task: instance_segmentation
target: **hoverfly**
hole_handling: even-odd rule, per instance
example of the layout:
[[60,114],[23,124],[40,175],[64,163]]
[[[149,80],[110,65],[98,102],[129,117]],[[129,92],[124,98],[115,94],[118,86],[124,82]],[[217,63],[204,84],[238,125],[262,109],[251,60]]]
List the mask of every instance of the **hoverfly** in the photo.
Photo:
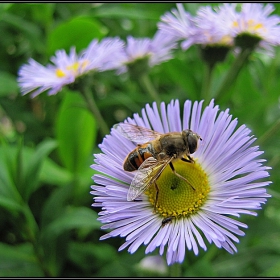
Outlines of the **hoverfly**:
[[186,182],[195,190],[195,189],[189,181],[181,175],[176,172],[172,162],[179,159],[186,162],[193,163],[194,161],[190,155],[196,151],[198,147],[198,140],[202,140],[200,136],[189,129],[184,130],[181,132],[172,132],[163,134],[144,127],[128,123],[120,123],[113,126],[124,137],[137,144],[137,147],[128,154],[125,159],[123,165],[124,170],[130,172],[137,171],[130,185],[127,195],[127,201],[133,201],[152,185],[155,184],[156,190],[155,210],[157,204],[159,189],[156,183],[157,180],[165,168],[169,165],[174,174]]

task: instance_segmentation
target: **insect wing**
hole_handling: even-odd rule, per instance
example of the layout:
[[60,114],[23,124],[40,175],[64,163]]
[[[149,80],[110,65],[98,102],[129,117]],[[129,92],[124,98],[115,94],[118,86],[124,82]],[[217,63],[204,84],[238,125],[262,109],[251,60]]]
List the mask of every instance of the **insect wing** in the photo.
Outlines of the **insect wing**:
[[142,163],[137,171],[137,172],[131,183],[130,187],[127,194],[127,200],[130,201],[134,200],[136,198],[144,192],[151,185],[155,182],[161,173],[171,160],[163,161],[159,161],[152,157],[149,157]]
[[113,126],[120,134],[131,141],[136,143],[139,144],[151,141],[153,139],[161,135],[160,133],[147,128],[132,124],[128,123],[120,123]]

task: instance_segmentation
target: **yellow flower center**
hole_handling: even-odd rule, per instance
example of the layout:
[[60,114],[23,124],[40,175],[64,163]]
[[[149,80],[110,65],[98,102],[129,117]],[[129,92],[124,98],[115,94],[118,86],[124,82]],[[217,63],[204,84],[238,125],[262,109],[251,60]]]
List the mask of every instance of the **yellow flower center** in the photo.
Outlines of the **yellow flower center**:
[[79,68],[79,63],[77,62],[76,62],[71,65],[69,65],[65,68],[69,71],[72,71],[77,72]]
[[252,31],[257,31],[265,26],[262,25],[264,24],[259,23],[255,23],[255,21],[253,20],[249,20],[248,23],[248,29]]
[[60,69],[56,69],[56,74],[58,78],[62,78],[65,77],[65,73]]
[[172,169],[168,165],[162,173],[156,183],[159,190],[157,202],[156,201],[157,190],[155,186],[151,186],[145,193],[149,198],[150,203],[155,207],[157,213],[161,215],[164,218],[172,217],[173,218],[185,217],[190,215],[196,213],[205,202],[207,198],[210,188],[207,175],[203,170],[200,164],[195,161],[194,163],[190,163],[179,160],[173,163],[176,172],[188,180],[187,182],[173,173]]
[[220,44],[223,45],[231,45],[232,43],[232,37],[228,35],[226,35],[222,37],[220,41]]
[[87,60],[83,60],[81,63],[81,69],[84,70],[89,63],[89,61]]
[[[77,76],[82,73],[79,72],[83,72],[86,67],[89,63],[89,61],[88,60],[84,60],[79,62],[78,61],[66,67],[66,71],[72,72],[75,76]],[[56,75],[58,78],[62,78],[66,76],[66,73],[62,69],[58,68],[56,70]]]
[[[257,23],[252,19],[251,19],[247,21],[242,21],[240,25],[241,25],[242,28],[250,32],[257,32],[261,29],[264,29],[264,25],[261,23]],[[239,27],[239,25],[237,21],[234,21],[233,23],[233,27]]]
[[233,27],[238,27],[238,22],[236,21],[233,22]]

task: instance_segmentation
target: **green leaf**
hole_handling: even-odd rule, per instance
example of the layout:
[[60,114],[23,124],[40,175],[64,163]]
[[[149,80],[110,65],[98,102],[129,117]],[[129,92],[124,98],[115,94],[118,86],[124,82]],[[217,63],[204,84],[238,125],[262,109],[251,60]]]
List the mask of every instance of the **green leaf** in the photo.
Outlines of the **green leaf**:
[[[106,243],[98,244],[88,242],[84,243],[72,242],[71,241],[69,251],[69,258],[76,266],[81,268],[84,273],[88,276],[94,271],[100,271],[104,265],[113,263],[117,256],[117,252],[114,247]],[[72,275],[67,274],[70,276]],[[94,260],[94,262],[91,261]]]
[[100,228],[100,224],[97,220],[97,214],[91,209],[84,207],[74,207],[70,206],[66,208],[65,205],[68,199],[71,195],[71,189],[63,187],[57,191],[55,196],[52,196],[50,200],[47,202],[43,212],[42,227],[40,239],[40,244],[42,244],[46,257],[46,261],[50,270],[51,270],[53,275],[58,275],[58,274],[67,258],[67,248],[70,241],[71,231],[75,229],[84,231],[85,230],[89,231]]
[[41,32],[40,28],[36,25],[23,19],[23,18],[11,13],[6,13],[2,16],[1,20],[18,29],[22,31],[33,38],[40,38],[41,36]]
[[[186,63],[188,63],[181,60],[185,57],[182,54],[182,58],[180,59],[175,58],[165,63],[164,67],[162,67],[164,73],[166,77],[164,80],[168,80],[175,85],[178,85],[182,87],[184,94],[185,95],[186,95],[188,99],[193,99],[194,101],[197,97],[198,91],[196,81],[194,77],[195,77],[196,71],[196,66],[192,61],[188,62],[189,64],[188,68],[186,70]],[[201,68],[200,66],[200,70],[201,72]]]
[[55,7],[55,3],[27,3],[29,9],[31,10],[32,14],[32,18],[33,22],[38,22],[44,25],[50,24],[53,18],[54,9]]
[[23,193],[24,198],[27,200],[32,192],[34,192],[39,185],[39,175],[41,167],[43,161],[50,152],[57,146],[57,142],[54,140],[50,139],[46,139],[41,143],[37,146],[35,151],[32,155],[31,157],[24,175],[24,180],[25,190]]
[[114,18],[119,18],[123,19],[124,18],[131,19],[158,20],[161,14],[159,10],[160,6],[158,4],[153,6],[152,2],[148,5],[152,8],[148,9],[145,9],[145,5],[137,3],[114,4],[112,3],[110,4],[103,4],[102,6],[95,10],[93,10],[94,16],[102,17],[111,19]]
[[42,164],[40,171],[39,177],[39,181],[50,184],[57,185],[63,185],[71,182],[73,176],[72,175],[68,170],[60,166],[50,158],[45,158]]
[[93,175],[97,172],[90,167],[93,161],[93,156],[91,156],[90,161],[87,166],[87,168],[83,169],[78,175],[77,182],[78,188],[76,188],[75,197],[75,201],[79,203],[79,204],[84,202],[87,204],[89,199],[92,199],[92,195],[91,197],[90,192],[91,191],[90,187],[94,182],[92,179]]
[[37,259],[35,257],[33,253],[33,249],[31,245],[26,243],[24,244],[14,246],[5,244],[0,242],[0,277],[43,277],[44,275],[42,271],[38,265]]
[[99,229],[101,225],[101,223],[97,220],[97,216],[96,212],[89,208],[83,207],[68,207],[65,212],[51,223],[49,225],[46,230],[52,237],[58,236],[64,232],[67,231],[74,229],[86,228],[94,230],[95,229]]
[[99,39],[105,36],[108,32],[107,28],[99,23],[98,21],[92,18],[82,17],[78,17],[74,18],[67,22],[64,22],[58,26],[53,30],[48,39],[48,54],[50,55],[54,54],[55,51],[59,49],[65,49],[67,53],[71,47],[75,45],[77,52],[87,47],[87,46],[94,38]]
[[21,202],[22,202],[20,194],[16,187],[15,182],[14,173],[15,175],[16,164],[14,160],[15,156],[15,149],[13,149],[9,146],[2,146],[0,149],[0,206],[11,211],[18,211],[21,207]]
[[[4,208],[11,212],[18,212],[22,210],[22,208],[21,204],[16,201],[13,199],[8,197],[0,196],[0,207]],[[1,180],[0,182],[1,184]]]
[[61,272],[65,265],[65,263],[68,257],[68,245],[70,241],[70,237],[71,237],[69,232],[66,232],[57,237],[55,236],[46,236],[49,238],[41,239],[42,243],[39,243],[42,245],[44,253],[45,258],[44,259],[44,264],[48,269],[48,273],[52,276],[57,276],[61,275]]
[[14,5],[14,3],[1,3],[0,8],[0,17],[2,17],[2,14],[6,12],[10,7]]
[[71,172],[75,174],[87,167],[88,156],[91,155],[94,144],[95,146],[96,132],[96,123],[91,113],[85,109],[86,105],[84,99],[76,93],[69,92],[65,96],[59,111],[56,124],[56,132],[58,143],[58,152],[64,166]]
[[29,197],[39,186],[39,176],[42,164],[47,155],[56,147],[57,143],[53,140],[47,139],[37,146],[35,150],[31,148],[22,146],[18,147],[6,145],[0,148],[0,194],[1,196],[0,203],[3,207],[14,208],[14,210],[19,209],[23,200],[28,201]]
[[213,277],[217,276],[215,273],[215,272],[211,263],[204,259],[198,259],[192,266],[187,269],[186,270],[183,276],[186,277],[191,277],[198,276],[198,275],[202,277]]
[[64,210],[66,206],[70,203],[71,198],[73,195],[74,184],[69,184],[55,190],[46,201],[43,208],[42,213],[41,223],[42,227],[43,228],[47,227],[50,223],[58,218],[65,210]]
[[279,277],[280,273],[280,266],[279,255],[271,256],[268,257],[266,254],[263,258],[267,262],[267,260],[269,260],[269,263],[265,263],[268,265],[264,268],[264,269],[260,276],[263,277],[269,277],[267,278],[274,277]]
[[41,234],[40,242],[44,248],[45,254],[47,257],[46,261],[53,274],[56,275],[62,267],[62,263],[65,261],[67,252],[67,247],[69,243],[70,231],[74,229],[86,230],[93,230],[99,228],[100,224],[97,220],[97,214],[92,210],[88,208],[84,207],[68,207],[66,210],[61,207],[63,212],[57,214],[61,216],[59,216],[42,229]]

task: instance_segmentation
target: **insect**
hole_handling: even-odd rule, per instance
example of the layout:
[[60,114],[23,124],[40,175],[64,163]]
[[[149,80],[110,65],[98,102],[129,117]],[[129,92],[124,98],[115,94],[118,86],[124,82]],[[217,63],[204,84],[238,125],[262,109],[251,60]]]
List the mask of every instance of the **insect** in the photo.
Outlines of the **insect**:
[[[125,159],[123,165],[124,170],[130,172],[137,171],[130,185],[127,195],[127,201],[133,201],[151,186],[155,183],[156,191],[155,210],[157,205],[159,189],[156,183],[157,180],[165,168],[169,166],[174,174],[186,182],[195,190],[195,189],[190,182],[176,171],[173,165],[174,160],[180,160],[191,163],[195,163],[194,162],[190,155],[196,151],[198,147],[198,140],[202,140],[200,136],[189,129],[184,130],[181,132],[172,132],[163,134],[147,128],[128,123],[120,123],[113,126],[121,135],[137,144],[137,147],[128,154]],[[168,219],[164,222],[167,223]]]
[[171,216],[164,218],[162,221],[162,226],[161,224],[162,227],[171,222],[174,217],[172,216]]

